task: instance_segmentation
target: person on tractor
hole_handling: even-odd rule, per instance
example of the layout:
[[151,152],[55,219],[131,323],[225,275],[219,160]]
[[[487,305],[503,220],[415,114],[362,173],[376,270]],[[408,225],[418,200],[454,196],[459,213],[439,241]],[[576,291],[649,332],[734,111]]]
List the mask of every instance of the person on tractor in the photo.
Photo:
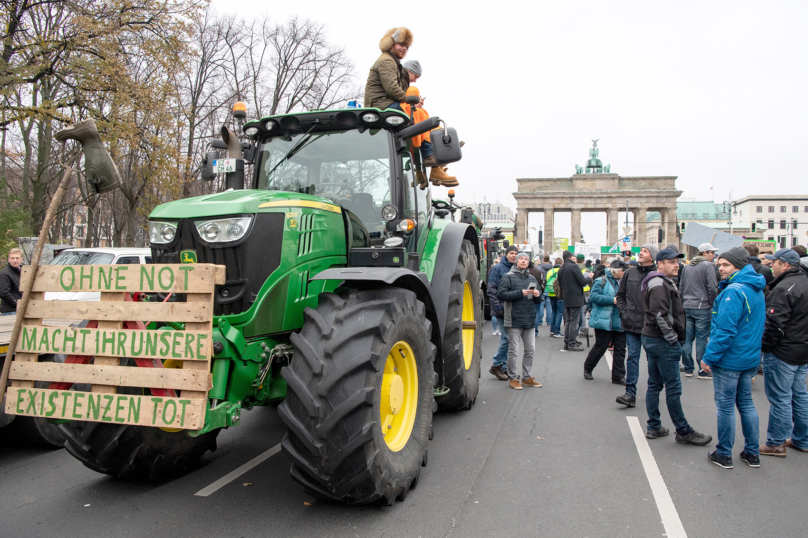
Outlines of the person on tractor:
[[[446,173],[447,168],[439,165],[435,160],[429,131],[423,135],[423,140],[420,145],[424,166],[431,168],[429,179],[435,186],[454,187],[460,185],[455,176],[451,176]],[[403,63],[403,66],[409,74],[409,79],[410,87],[406,94],[414,94],[419,90],[413,84],[421,77],[422,73],[421,63],[416,60],[411,60]],[[418,93],[420,100],[419,104],[415,105],[416,109],[414,115],[415,122],[426,121],[430,116],[427,111],[423,108],[424,98]],[[402,109],[405,113],[409,114],[410,106],[402,102],[398,108]],[[388,108],[396,108],[393,104]]]
[[370,69],[365,89],[364,107],[384,109],[389,108],[401,109],[399,103],[403,102],[410,83],[410,75],[401,63],[413,41],[413,35],[406,27],[389,29],[380,42],[379,47],[382,53]]

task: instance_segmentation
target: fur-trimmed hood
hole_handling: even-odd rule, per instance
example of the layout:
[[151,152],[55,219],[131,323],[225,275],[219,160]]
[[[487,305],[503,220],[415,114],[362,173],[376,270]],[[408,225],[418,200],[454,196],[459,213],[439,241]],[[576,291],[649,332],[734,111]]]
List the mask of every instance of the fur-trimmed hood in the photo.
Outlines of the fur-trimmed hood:
[[409,48],[411,45],[413,40],[413,36],[411,31],[404,27],[397,28],[393,28],[387,31],[380,42],[379,47],[382,52],[387,52],[392,48],[394,44],[403,44]]

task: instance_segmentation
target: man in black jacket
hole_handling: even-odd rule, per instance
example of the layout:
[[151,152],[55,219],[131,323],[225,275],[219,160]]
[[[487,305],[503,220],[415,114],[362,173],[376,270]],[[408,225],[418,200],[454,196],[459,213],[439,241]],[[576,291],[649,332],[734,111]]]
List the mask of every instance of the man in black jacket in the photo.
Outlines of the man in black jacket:
[[617,397],[616,402],[629,407],[634,407],[636,402],[636,386],[639,376],[639,361],[642,348],[641,334],[644,322],[644,300],[641,288],[642,282],[646,276],[657,269],[653,261],[658,251],[656,247],[649,243],[642,246],[638,255],[638,265],[627,269],[621,281],[616,297],[622,324],[622,328],[625,332],[627,349],[626,372],[626,393]]
[[[542,386],[529,374],[532,367],[535,346],[534,325],[536,313],[535,307],[541,300],[541,293],[539,283],[528,271],[529,254],[522,252],[517,255],[516,260],[510,271],[501,278],[498,289],[498,297],[504,307],[504,324],[508,332],[509,340],[509,346],[507,360],[507,372],[510,388],[521,390],[523,385],[538,388]],[[519,352],[524,347],[521,385],[517,371],[517,364]]]
[[764,276],[767,285],[771,283],[774,278],[771,268],[763,265],[759,257],[759,248],[753,244],[749,244],[744,246],[749,254],[749,261],[756,273]]
[[762,344],[765,393],[770,403],[767,437],[765,445],[760,447],[760,455],[786,457],[786,446],[802,452],[808,452],[808,393],[806,389],[806,375],[808,371],[808,279],[799,266],[801,257],[792,249],[780,249],[773,255],[766,255],[766,259],[773,260],[771,267],[774,278],[769,285],[770,291],[766,299],[766,318]]
[[642,343],[647,355],[649,376],[646,400],[648,417],[646,438],[653,439],[668,435],[668,429],[662,426],[659,411],[659,394],[664,386],[667,408],[671,419],[676,428],[676,443],[703,446],[711,442],[713,437],[699,433],[692,428],[685,418],[680,399],[682,390],[679,365],[686,329],[685,314],[680,294],[672,278],[678,274],[678,262],[684,255],[671,249],[662,249],[656,256],[657,270],[647,275],[642,283],[645,311],[642,333]]
[[14,248],[9,251],[8,256],[8,263],[4,269],[0,272],[0,315],[12,315],[16,313],[17,306],[17,302],[21,299],[22,295],[19,289],[20,281],[22,257],[19,249]]
[[592,281],[589,273],[584,274],[576,262],[574,255],[570,252],[565,250],[562,256],[564,261],[558,273],[558,278],[564,303],[564,314],[566,322],[565,329],[565,339],[564,350],[582,352],[583,348],[579,346],[576,339],[580,320],[581,309],[585,304],[584,286],[591,285]]

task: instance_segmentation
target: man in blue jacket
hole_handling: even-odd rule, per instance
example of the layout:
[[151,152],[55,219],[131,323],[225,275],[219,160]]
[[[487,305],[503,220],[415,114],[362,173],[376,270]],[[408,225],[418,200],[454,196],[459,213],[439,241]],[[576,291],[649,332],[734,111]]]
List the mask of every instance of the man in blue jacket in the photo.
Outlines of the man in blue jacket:
[[[518,254],[518,248],[510,244],[507,248],[499,264],[494,266],[489,275],[487,287],[487,291],[492,316],[497,318],[499,326],[504,328],[505,316],[504,308],[497,296],[501,278],[511,270]],[[489,372],[500,380],[509,380],[506,370],[507,357],[509,346],[509,338],[507,329],[502,329],[499,347],[493,359],[493,364]]]
[[725,469],[732,469],[732,452],[735,436],[735,406],[739,411],[745,444],[739,458],[752,467],[760,467],[759,434],[759,418],[752,398],[751,381],[756,372],[760,361],[761,343],[766,317],[766,303],[762,292],[766,284],[765,278],[754,271],[748,260],[748,252],[741,247],[735,247],[721,254],[719,260],[719,271],[723,280],[719,284],[719,294],[713,305],[710,338],[701,365],[706,372],[712,372],[717,413],[718,442],[715,450],[708,454],[709,461]]

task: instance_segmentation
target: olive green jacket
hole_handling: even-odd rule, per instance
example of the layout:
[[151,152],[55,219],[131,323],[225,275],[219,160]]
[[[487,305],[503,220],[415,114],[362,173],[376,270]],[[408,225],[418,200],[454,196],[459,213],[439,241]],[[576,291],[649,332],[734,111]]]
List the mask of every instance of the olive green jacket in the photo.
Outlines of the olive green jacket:
[[402,103],[406,95],[406,91],[409,86],[409,75],[395,56],[389,52],[383,52],[373,65],[370,70],[366,85],[364,99],[364,106],[384,109],[394,103]]

